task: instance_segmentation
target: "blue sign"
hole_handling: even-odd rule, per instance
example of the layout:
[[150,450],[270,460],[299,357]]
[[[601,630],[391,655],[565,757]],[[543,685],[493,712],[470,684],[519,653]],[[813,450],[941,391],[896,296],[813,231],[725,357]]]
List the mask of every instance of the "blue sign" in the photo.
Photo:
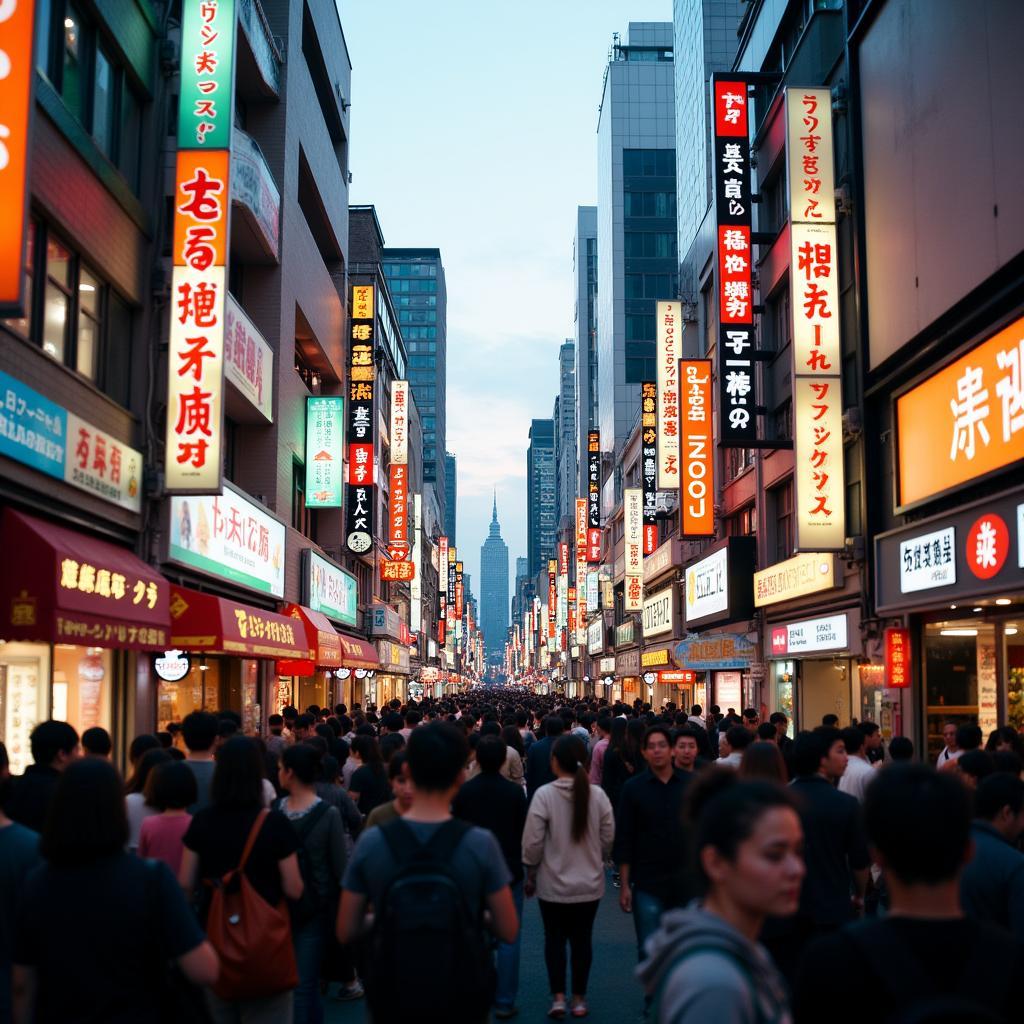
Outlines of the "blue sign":
[[675,659],[678,665],[686,669],[701,671],[707,670],[748,669],[755,647],[743,634],[723,633],[713,634],[691,634],[675,648]]
[[67,423],[67,414],[65,410],[11,376],[0,371],[0,454],[59,479],[64,479],[64,471]]

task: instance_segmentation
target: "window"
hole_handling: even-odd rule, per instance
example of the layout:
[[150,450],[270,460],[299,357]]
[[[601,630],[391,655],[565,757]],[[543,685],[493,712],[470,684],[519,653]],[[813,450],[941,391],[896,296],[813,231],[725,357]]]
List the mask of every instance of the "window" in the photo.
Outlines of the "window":
[[46,250],[46,269],[42,347],[44,352],[59,362],[63,362],[68,345],[68,331],[71,315],[71,251],[55,238],[49,238]]
[[774,522],[774,533],[775,561],[783,561],[791,556],[793,548],[793,481],[789,480],[784,484],[768,492],[771,521]]
[[676,196],[674,192],[665,191],[651,192],[626,191],[625,196],[624,215],[628,217],[643,217],[676,218]]
[[623,150],[623,172],[624,176],[675,177],[675,151],[671,149],[645,149],[641,150]]
[[772,352],[780,352],[791,342],[790,299],[788,282],[784,281],[781,287],[777,288],[768,298],[765,304],[765,313],[761,320],[764,339],[763,349]]
[[624,236],[624,252],[626,257],[663,258],[674,258],[676,254],[676,237],[674,232],[647,232],[625,231]]
[[656,336],[656,317],[652,315],[627,314],[625,318],[625,341],[653,341]]
[[25,316],[18,318],[13,318],[1,321],[8,327],[26,338],[31,336],[32,323],[34,250],[36,234],[36,226],[34,221],[30,221],[28,225],[26,248],[26,261],[24,267],[24,304]]
[[95,140],[104,153],[113,153],[115,107],[114,70],[102,46],[97,48],[95,59],[95,69],[93,77],[93,102],[92,133]]
[[312,537],[312,514],[306,506],[305,497],[305,471],[303,463],[293,459],[293,476],[291,522],[292,527],[307,537]]
[[740,510],[728,519],[728,531],[729,536],[756,536],[756,510],[753,504]]
[[296,343],[294,359],[294,369],[310,392],[318,393],[320,385],[320,374],[316,367],[305,357],[298,344]]
[[66,9],[66,14],[63,24],[64,40],[61,79],[61,93],[66,106],[80,120],[84,120],[85,107],[82,83],[82,19],[74,5],[69,4]]
[[775,432],[773,436],[777,439],[792,439],[792,399],[787,399],[775,410],[774,417],[774,426]]
[[432,369],[436,368],[436,356],[424,355],[414,355],[410,357],[409,363],[410,369]]
[[101,332],[101,286],[98,278],[82,266],[79,277],[78,294],[79,313],[77,328],[76,370],[90,379],[95,379],[98,364]]
[[729,448],[727,451],[727,475],[728,479],[733,479],[738,476],[752,466],[754,462],[754,454],[751,449],[743,448]]

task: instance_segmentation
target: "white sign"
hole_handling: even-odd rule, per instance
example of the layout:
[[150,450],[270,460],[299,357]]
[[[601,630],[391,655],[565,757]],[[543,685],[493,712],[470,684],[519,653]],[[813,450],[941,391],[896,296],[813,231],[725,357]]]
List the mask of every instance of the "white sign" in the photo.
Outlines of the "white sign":
[[358,586],[356,578],[310,549],[309,554],[308,607],[323,614],[329,618],[351,626],[357,625],[358,607]]
[[586,632],[587,638],[587,652],[592,655],[599,653],[603,650],[604,644],[604,624],[603,617],[599,617],[588,625]]
[[657,362],[656,366],[657,412],[658,488],[668,490],[679,489],[679,371],[681,324],[679,303],[659,301],[657,305],[656,344]]
[[408,461],[408,392],[409,386],[407,381],[396,380],[392,383],[391,398],[391,414],[390,419],[391,463],[397,465],[406,465]]
[[786,91],[787,138],[786,142],[790,219],[795,223],[827,223],[835,221],[835,190],[833,164],[833,139],[830,88],[791,88]]
[[600,659],[599,664],[599,672],[603,674],[606,673],[615,673],[615,657],[605,657]]
[[714,673],[714,682],[715,700],[721,709],[732,708],[739,711],[742,704],[742,674],[737,671],[719,671]]
[[900,591],[906,593],[950,585],[956,583],[955,528],[951,527],[915,537],[900,543]]
[[996,666],[996,653],[994,645],[987,643],[978,643],[977,650],[978,725],[981,729],[984,736],[999,726],[999,708]]
[[419,632],[423,629],[422,618],[422,496],[415,493],[412,497],[413,515],[413,539],[412,560],[414,568],[414,575],[410,583],[410,629],[414,634]]
[[597,571],[591,571],[586,574],[586,605],[588,610],[593,611],[598,609],[599,603],[599,576]]
[[847,616],[843,614],[834,616],[802,621],[786,625],[787,654],[811,653],[819,651],[844,649],[848,646],[847,635]]
[[625,612],[642,611],[643,558],[642,553],[642,515],[643,493],[641,488],[626,488],[624,492],[625,570]]
[[687,568],[685,574],[686,600],[686,620],[687,624],[728,611],[729,602],[728,581],[728,547],[724,547]]
[[228,292],[225,322],[226,327],[225,344],[225,376],[249,402],[268,422],[272,422],[273,366],[273,351],[231,294]]
[[645,599],[642,612],[643,633],[644,637],[656,636],[672,630],[674,622],[674,587],[670,586]]
[[141,453],[96,428],[68,411],[64,469],[64,480],[70,484],[138,514],[141,507],[143,457]]
[[226,485],[220,494],[212,496],[174,496],[171,501],[169,560],[187,565],[209,575],[228,580],[279,598],[284,596],[284,563],[287,531],[285,525],[261,507]]
[[191,662],[188,654],[180,650],[167,650],[161,655],[154,658],[154,667],[157,677],[166,682],[178,682],[190,673]]

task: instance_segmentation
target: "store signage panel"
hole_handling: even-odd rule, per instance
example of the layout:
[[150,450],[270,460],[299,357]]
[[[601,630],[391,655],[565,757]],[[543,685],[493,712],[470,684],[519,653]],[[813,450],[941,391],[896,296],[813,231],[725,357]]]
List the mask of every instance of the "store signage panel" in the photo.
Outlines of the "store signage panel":
[[680,305],[674,301],[658,301],[656,309],[656,423],[652,440],[656,449],[657,468],[655,489],[673,490],[679,487],[679,424],[680,402],[679,371],[681,328]]
[[342,503],[344,422],[343,417],[344,398],[340,396],[308,396],[306,401],[305,486],[305,503],[308,508],[340,508]]
[[889,688],[908,688],[911,684],[911,653],[909,628],[886,628],[884,636],[885,662],[885,685]]
[[831,553],[809,553],[800,554],[755,573],[753,578],[755,607],[761,607],[789,600],[817,592],[837,587],[836,556]]
[[311,549],[304,549],[302,602],[309,608],[345,625],[356,626],[358,618],[358,586],[356,578]]
[[998,332],[896,400],[899,506],[909,507],[952,490],[1024,459],[1024,317]]
[[639,651],[635,649],[615,655],[616,674],[620,676],[635,676],[639,675],[640,667],[640,658]]
[[[30,126],[32,119],[32,88],[34,79],[35,49],[33,44],[35,0],[4,0],[0,5],[0,316],[20,316],[24,313],[23,294]],[[50,26],[44,22],[38,30],[48,36]]]
[[682,512],[682,532],[684,536],[714,536],[714,471],[712,411],[712,372],[711,359],[687,359],[680,362],[680,433],[682,473],[680,501]]
[[635,631],[635,620],[630,619],[615,626],[614,637],[616,647],[630,644],[634,642],[636,638]]
[[624,511],[625,599],[624,609],[628,612],[637,612],[642,610],[643,579],[643,556],[642,540],[643,524],[642,519],[643,493],[641,488],[626,488],[623,493]]
[[202,0],[184,0],[182,16],[181,57],[182,78],[178,109],[178,148],[203,148],[209,150],[229,150],[231,145],[233,121],[234,52],[236,16],[234,0],[217,0],[216,4]]
[[[934,517],[875,538],[876,608],[886,611],[912,609],[923,602],[940,603],[1021,590],[1024,556],[1024,489],[1019,488],[995,497],[974,502],[952,514]],[[928,582],[935,573],[948,582]],[[926,542],[931,566],[924,566]],[[951,557],[947,563],[947,540]],[[937,543],[939,563],[935,564]],[[916,567],[919,554],[921,569]],[[926,581],[928,587],[916,584]]]
[[846,536],[845,513],[844,458],[842,435],[841,383],[838,377],[798,377],[794,377],[794,436],[796,545],[798,549],[821,551],[840,551],[844,549]]
[[227,298],[225,321],[225,376],[267,422],[272,422],[273,370],[273,351],[229,291]]
[[747,82],[739,77],[713,74],[711,84],[713,115],[714,202],[716,219],[716,272],[719,331],[719,442],[722,447],[743,446],[757,439],[757,399],[754,357],[751,185]]
[[644,638],[660,635],[672,631],[674,624],[674,587],[670,586],[644,600],[642,617],[643,633]]
[[[647,556],[653,553],[657,547],[658,530],[657,523],[657,506],[659,470],[659,438],[657,408],[657,385],[653,382],[642,382],[641,387],[641,478],[643,497],[643,555]],[[673,466],[678,470],[678,462],[674,459]]]
[[592,655],[600,653],[604,647],[604,619],[599,617],[587,626],[587,652]]
[[755,564],[755,539],[751,537],[730,537],[716,545],[706,556],[686,567],[684,576],[685,586],[685,619],[687,627],[699,623],[739,621],[749,618],[753,612],[753,594],[750,582]]
[[671,538],[660,546],[655,552],[644,560],[644,580],[645,584],[679,563],[681,556],[681,546],[678,538]]
[[844,614],[807,620],[771,628],[771,653],[773,657],[792,655],[810,654],[822,651],[841,650],[848,648],[848,616]]
[[358,284],[351,287],[349,354],[349,392],[347,432],[348,462],[345,503],[345,537],[347,550],[356,554],[367,554],[373,548],[375,492],[375,368],[374,364],[375,328],[375,289],[373,285]]
[[408,404],[409,386],[407,381],[396,380],[392,383],[391,398],[390,433],[391,449],[390,455],[392,464],[404,465],[408,463]]
[[188,566],[205,574],[233,582],[257,591],[281,598],[284,593],[284,564],[287,530],[282,522],[226,484],[220,494],[213,496],[176,496],[171,498],[168,560]]
[[173,683],[179,681],[187,676],[191,669],[191,660],[188,653],[175,649],[165,651],[161,654],[154,655],[153,662],[155,674],[159,680]]
[[789,205],[792,221],[798,223],[831,223],[835,221],[835,212],[833,158],[833,134],[831,116],[831,91],[826,87],[787,90],[787,158]]
[[756,647],[741,634],[721,633],[708,635],[698,634],[691,634],[675,647],[674,657],[677,664],[691,670],[700,671],[731,669],[747,669],[755,653]]

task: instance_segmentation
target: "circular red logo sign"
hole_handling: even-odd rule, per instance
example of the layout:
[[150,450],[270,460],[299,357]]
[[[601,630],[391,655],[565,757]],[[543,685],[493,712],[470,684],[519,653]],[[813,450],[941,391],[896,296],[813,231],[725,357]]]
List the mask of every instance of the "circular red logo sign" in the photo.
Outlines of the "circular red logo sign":
[[1010,545],[1009,529],[1003,519],[994,513],[986,513],[979,517],[972,526],[967,537],[965,555],[968,567],[974,575],[981,579],[989,579],[995,576],[1002,568],[1008,556]]

